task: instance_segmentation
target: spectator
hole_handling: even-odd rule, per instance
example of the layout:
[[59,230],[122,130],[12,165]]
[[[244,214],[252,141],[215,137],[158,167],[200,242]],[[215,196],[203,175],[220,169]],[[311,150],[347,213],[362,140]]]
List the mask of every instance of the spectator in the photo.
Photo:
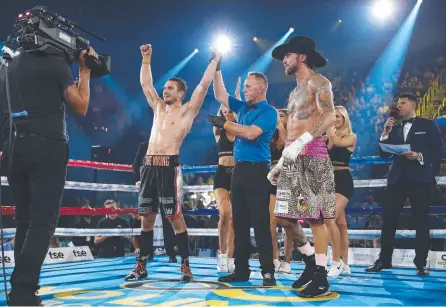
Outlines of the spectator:
[[[127,238],[120,236],[104,236],[95,236],[94,243],[99,248],[99,252],[98,257],[102,258],[119,257],[123,257],[125,254],[125,249]],[[120,217],[115,213],[112,213],[100,220],[97,226],[97,229],[110,229],[129,228],[128,222],[124,219]],[[103,207],[110,209],[118,209],[116,202],[113,200],[106,200]]]

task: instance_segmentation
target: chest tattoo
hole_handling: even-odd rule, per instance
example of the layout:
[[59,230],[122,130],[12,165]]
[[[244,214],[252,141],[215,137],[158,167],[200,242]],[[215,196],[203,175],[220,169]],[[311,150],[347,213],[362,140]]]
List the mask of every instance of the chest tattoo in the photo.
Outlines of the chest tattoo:
[[290,94],[288,102],[288,106],[287,108],[289,114],[296,114],[297,119],[302,120],[306,120],[311,117],[312,114],[315,110],[315,105],[314,100],[313,102],[309,93],[306,85],[302,85],[304,86],[299,86],[294,89]]

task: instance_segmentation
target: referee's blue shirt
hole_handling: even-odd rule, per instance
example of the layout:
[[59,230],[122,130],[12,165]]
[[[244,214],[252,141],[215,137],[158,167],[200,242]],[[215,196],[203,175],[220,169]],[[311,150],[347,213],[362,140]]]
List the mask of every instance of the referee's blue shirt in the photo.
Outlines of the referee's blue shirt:
[[229,95],[229,107],[231,111],[236,112],[238,119],[238,124],[248,126],[255,125],[262,129],[263,133],[253,140],[250,140],[237,136],[234,147],[234,156],[235,162],[271,162],[270,143],[277,126],[277,112],[275,108],[268,104],[266,100],[260,102],[255,104],[249,104],[239,100]]

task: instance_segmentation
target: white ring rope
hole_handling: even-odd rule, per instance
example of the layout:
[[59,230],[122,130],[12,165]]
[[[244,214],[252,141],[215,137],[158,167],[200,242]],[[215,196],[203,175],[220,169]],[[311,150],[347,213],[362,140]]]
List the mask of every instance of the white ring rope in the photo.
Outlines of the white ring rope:
[[[73,237],[96,236],[126,236],[139,235],[141,231],[139,228],[97,229],[86,229],[64,228],[56,228],[54,236]],[[381,230],[348,230],[349,238],[352,239],[376,239],[381,237]],[[209,236],[218,237],[218,229],[216,228],[205,229],[201,228],[188,228],[188,234],[194,236]],[[396,238],[415,238],[415,230],[397,230]],[[430,231],[430,238],[446,238],[446,229],[435,229]],[[15,228],[4,229],[4,238],[12,238],[15,234]],[[312,233],[310,228],[304,228],[303,230],[307,237],[312,237]],[[251,235],[254,235],[254,230],[251,228]]]
[[[118,192],[138,192],[138,188],[134,185],[112,184],[94,183],[82,182],[70,181],[66,181],[65,189],[78,190],[103,191]],[[388,184],[386,179],[371,179],[369,180],[354,180],[354,188],[360,188],[384,187]],[[198,186],[184,186],[183,188],[185,192],[209,192],[213,191],[213,185],[200,185]],[[446,177],[436,177],[438,185],[446,185]],[[1,177],[1,186],[7,186],[9,185],[6,177]]]

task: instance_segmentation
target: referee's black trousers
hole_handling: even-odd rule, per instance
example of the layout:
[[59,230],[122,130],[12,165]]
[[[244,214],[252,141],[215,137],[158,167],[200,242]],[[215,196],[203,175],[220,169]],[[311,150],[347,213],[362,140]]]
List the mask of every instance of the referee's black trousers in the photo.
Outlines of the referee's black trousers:
[[[8,172],[8,180],[16,213],[16,230],[14,251],[15,267],[10,279],[12,290],[23,295],[32,294],[37,291],[41,268],[49,248],[49,242],[55,231],[58,221],[61,202],[64,189],[69,155],[67,144],[48,140],[32,134],[16,140],[11,167]],[[1,162],[6,164],[7,156]]]
[[272,241],[270,229],[269,200],[270,183],[267,178],[269,170],[267,163],[238,162],[235,166],[232,179],[231,192],[232,209],[234,232],[234,255],[236,272],[242,274],[246,273],[249,269],[249,260],[251,251],[250,232],[250,225],[254,227],[255,240],[257,245],[262,273],[274,273]]

